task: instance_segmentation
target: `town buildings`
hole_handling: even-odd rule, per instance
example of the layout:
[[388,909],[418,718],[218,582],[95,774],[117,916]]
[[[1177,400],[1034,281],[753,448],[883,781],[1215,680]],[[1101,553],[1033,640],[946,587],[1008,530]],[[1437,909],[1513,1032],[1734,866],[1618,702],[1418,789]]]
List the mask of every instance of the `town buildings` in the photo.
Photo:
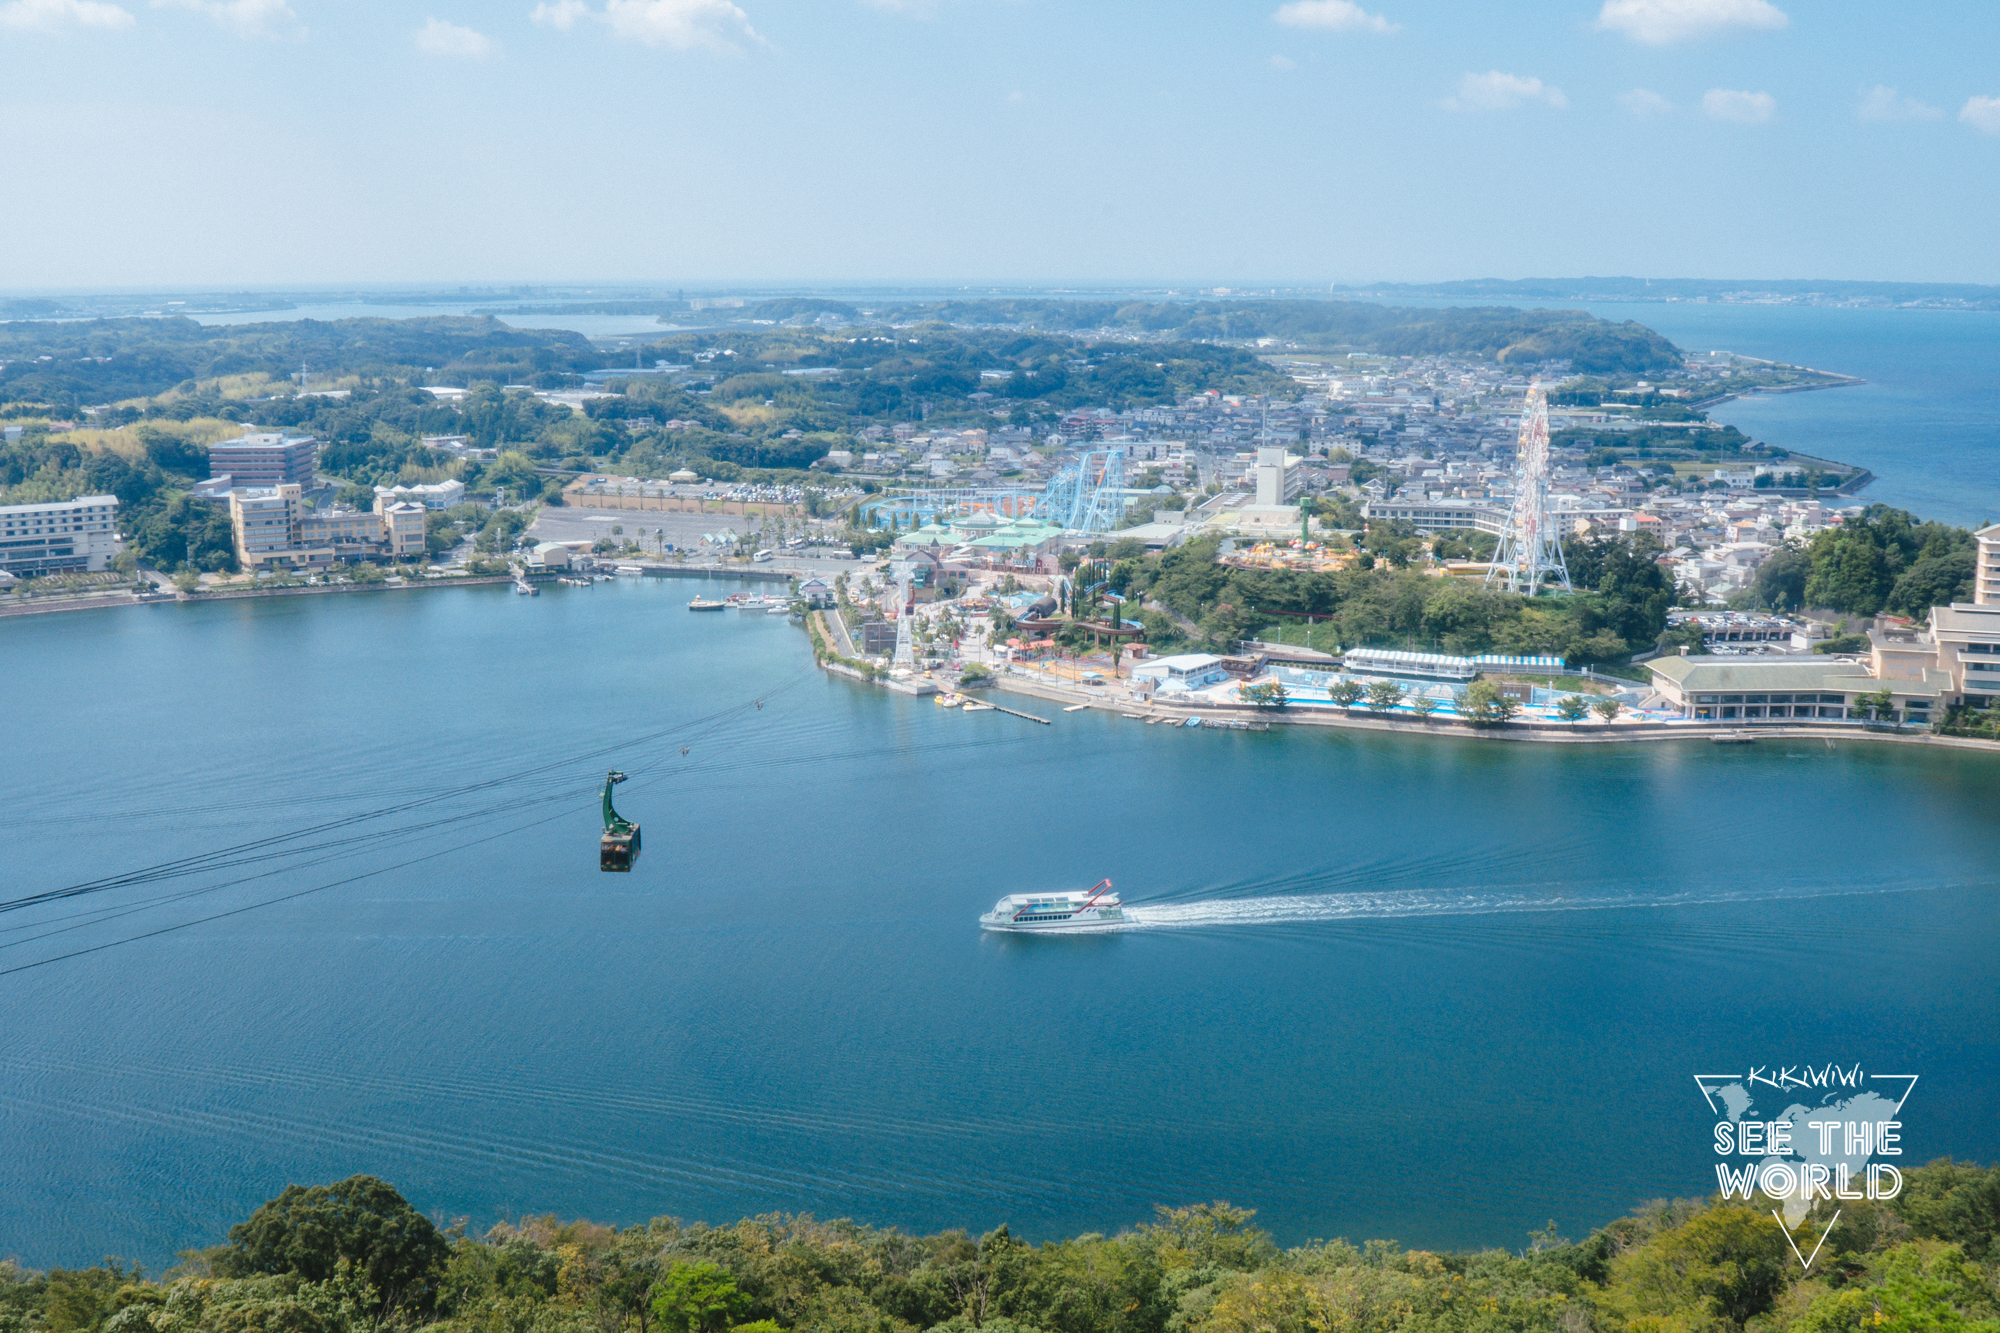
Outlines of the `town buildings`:
[[379,493],[373,511],[359,511],[337,507],[322,511],[307,508],[299,484],[287,484],[261,489],[231,488],[228,497],[238,564],[248,573],[268,570],[323,571],[335,562],[370,559],[411,560],[422,558],[426,551],[425,509],[421,505],[394,502]]
[[288,436],[277,433],[256,433],[209,445],[210,486],[227,479],[227,488],[269,488],[287,485],[310,487],[315,480],[318,446],[315,438]]
[[26,577],[75,572],[101,572],[122,548],[116,532],[117,498],[103,494],[56,502],[0,506],[0,571]]
[[1479,530],[1498,536],[1505,527],[1507,510],[1496,504],[1478,500],[1418,499],[1399,499],[1370,499],[1363,506],[1364,519],[1407,522],[1421,531]]
[[401,484],[391,487],[376,486],[374,490],[379,505],[385,498],[391,503],[416,503],[427,509],[439,510],[448,509],[464,502],[466,491],[464,483],[454,478],[442,482],[411,485]]

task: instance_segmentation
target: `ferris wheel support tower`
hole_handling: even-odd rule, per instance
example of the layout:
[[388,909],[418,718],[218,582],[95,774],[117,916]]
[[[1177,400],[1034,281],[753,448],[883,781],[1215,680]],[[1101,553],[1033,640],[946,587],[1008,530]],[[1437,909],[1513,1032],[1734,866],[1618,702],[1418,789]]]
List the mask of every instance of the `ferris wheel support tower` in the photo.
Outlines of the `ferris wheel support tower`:
[[1563,591],[1573,590],[1561,546],[1557,517],[1549,505],[1549,434],[1546,396],[1538,380],[1531,383],[1521,425],[1513,507],[1484,580],[1485,584],[1533,596],[1551,575]]

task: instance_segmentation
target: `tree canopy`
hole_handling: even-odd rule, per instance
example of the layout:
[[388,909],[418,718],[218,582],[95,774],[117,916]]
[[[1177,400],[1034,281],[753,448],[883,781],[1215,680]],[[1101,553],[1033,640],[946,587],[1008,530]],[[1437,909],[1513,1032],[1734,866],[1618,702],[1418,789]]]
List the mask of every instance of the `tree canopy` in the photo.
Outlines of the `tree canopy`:
[[1919,523],[1909,512],[1876,503],[1838,526],[1821,531],[1803,543],[1786,543],[1761,565],[1746,599],[1753,605],[1785,611],[1808,607],[1870,616],[1886,611],[1922,619],[1932,607],[1972,599],[1977,544],[1970,531],[1932,521]]
[[[220,1256],[156,1283],[124,1265],[34,1273],[0,1262],[0,1327],[58,1333],[365,1333],[429,1327],[444,1333],[1010,1333],[2000,1333],[2000,1292],[1993,1269],[2000,1169],[1943,1161],[1905,1170],[1906,1191],[1894,1201],[1822,1204],[1798,1231],[1827,1237],[1810,1272],[1802,1272],[1779,1221],[1763,1209],[1713,1199],[1652,1202],[1572,1243],[1550,1222],[1515,1248],[1459,1253],[1404,1249],[1392,1241],[1317,1241],[1282,1250],[1246,1210],[1221,1202],[1159,1209],[1151,1220],[1118,1232],[1030,1242],[1003,1224],[979,1236],[960,1230],[922,1234],[775,1213],[718,1227],[663,1218],[625,1228],[536,1216],[445,1241],[430,1303],[383,1306],[363,1266],[323,1239],[300,1243],[289,1232],[312,1226],[294,1190],[258,1211],[268,1223],[290,1197],[286,1236],[254,1272],[224,1267]],[[368,1231],[336,1208],[323,1229],[346,1236]],[[382,1248],[365,1239],[349,1247],[360,1255]]]
[[232,1277],[291,1274],[310,1282],[330,1282],[345,1263],[379,1293],[382,1307],[388,1310],[406,1302],[421,1307],[429,1305],[434,1281],[452,1254],[449,1243],[428,1218],[417,1212],[393,1187],[372,1176],[358,1175],[330,1185],[306,1187],[291,1185],[230,1231],[228,1244],[212,1261],[217,1272]]
[[1459,579],[1435,577],[1411,564],[1421,544],[1411,537],[1402,561],[1324,573],[1243,569],[1219,563],[1217,539],[1191,541],[1158,556],[1121,559],[1112,566],[1111,589],[1138,601],[1152,641],[1162,644],[1187,636],[1180,622],[1193,622],[1211,645],[1224,645],[1274,626],[1296,626],[1305,616],[1329,624],[1318,646],[1381,646],[1467,654],[1491,652],[1561,656],[1577,662],[1616,660],[1655,646],[1676,598],[1674,584],[1658,562],[1659,543],[1646,535],[1621,535],[1565,544],[1576,594],[1530,599]]

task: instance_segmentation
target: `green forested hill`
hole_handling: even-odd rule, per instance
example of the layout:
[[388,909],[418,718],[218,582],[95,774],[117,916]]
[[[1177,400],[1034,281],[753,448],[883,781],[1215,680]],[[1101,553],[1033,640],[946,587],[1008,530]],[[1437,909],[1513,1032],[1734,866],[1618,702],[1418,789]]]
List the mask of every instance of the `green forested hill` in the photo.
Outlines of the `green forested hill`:
[[[828,367],[953,406],[979,388],[981,370],[1043,376],[1026,397],[1058,405],[1160,403],[1203,387],[1230,392],[1296,392],[1296,386],[1235,345],[1262,338],[1396,355],[1450,354],[1528,363],[1567,358],[1581,372],[1613,375],[1658,372],[1680,364],[1679,352],[1666,339],[1636,323],[1611,324],[1578,311],[1525,311],[1502,307],[1432,310],[1392,308],[1364,302],[1284,301],[1121,303],[1035,299],[947,302],[898,308],[838,330],[748,327],[662,334],[639,354],[686,364],[696,351],[729,352],[726,369]],[[545,389],[573,385],[577,374],[613,364],[582,335],[561,330],[516,329],[490,317],[306,320],[219,326],[175,318],[0,323],[0,402],[45,403],[60,411],[150,397],[238,376],[282,383],[304,366],[319,382],[350,379],[387,384],[528,383]],[[853,311],[841,303],[791,298],[763,304],[773,316]]]
[[46,402],[66,408],[160,395],[178,387],[235,376],[264,375],[281,381],[305,365],[313,375],[403,379],[430,374],[498,380],[595,369],[604,362],[584,336],[559,330],[515,330],[492,318],[353,319],[216,326],[178,317],[0,324],[0,401]]
[[[1222,1203],[1172,1209],[1122,1233],[1030,1244],[1001,1227],[978,1238],[960,1230],[922,1237],[848,1222],[770,1215],[719,1227],[661,1219],[626,1229],[532,1217],[473,1238],[434,1226],[386,1184],[365,1176],[311,1189],[290,1186],[211,1250],[185,1253],[182,1267],[158,1280],[117,1264],[43,1274],[0,1263],[0,1329],[79,1333],[337,1333],[424,1327],[482,1333],[1263,1333],[2000,1333],[1995,1244],[2000,1225],[2000,1170],[1941,1162],[1909,1171],[1906,1192],[1890,1204],[1847,1203],[1806,1275],[1772,1213],[1742,1204],[1658,1201],[1572,1244],[1549,1228],[1525,1238],[1521,1249],[1460,1254],[1405,1251],[1392,1242],[1335,1240],[1282,1251],[1240,1211]],[[1832,1215],[1801,1227],[1817,1235]]]
[[1609,323],[1577,310],[1525,310],[1499,306],[1439,309],[1399,308],[1367,302],[1314,300],[1208,301],[1160,303],[1023,299],[949,302],[910,308],[910,313],[955,324],[1006,324],[1061,331],[1117,330],[1204,340],[1280,339],[1318,346],[1346,346],[1387,355],[1464,355],[1527,363],[1567,358],[1579,372],[1595,374],[1654,373],[1680,366],[1681,354],[1666,338],[1635,322]]

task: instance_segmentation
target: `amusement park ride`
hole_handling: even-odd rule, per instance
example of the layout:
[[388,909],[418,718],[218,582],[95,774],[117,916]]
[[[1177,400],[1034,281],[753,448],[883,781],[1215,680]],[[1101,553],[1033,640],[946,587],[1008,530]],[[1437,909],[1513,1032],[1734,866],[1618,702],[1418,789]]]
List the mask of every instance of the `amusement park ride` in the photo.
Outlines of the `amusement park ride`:
[[939,517],[982,512],[1009,519],[1032,518],[1076,532],[1104,532],[1113,530],[1124,513],[1125,455],[1123,447],[1089,450],[1058,472],[1041,492],[1018,487],[955,487],[905,491],[865,501],[861,508],[872,526],[900,526],[931,523]]
[[1564,592],[1572,589],[1561,545],[1557,519],[1549,500],[1549,428],[1546,395],[1538,381],[1531,383],[1521,425],[1514,502],[1484,582],[1532,597],[1548,579],[1553,579]]

